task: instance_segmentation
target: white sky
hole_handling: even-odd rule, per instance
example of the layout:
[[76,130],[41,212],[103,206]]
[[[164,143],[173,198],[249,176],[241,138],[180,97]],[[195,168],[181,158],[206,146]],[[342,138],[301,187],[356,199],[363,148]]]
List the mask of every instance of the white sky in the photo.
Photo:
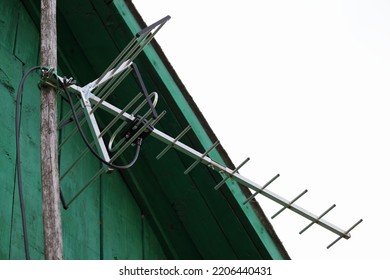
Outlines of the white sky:
[[[271,222],[290,255],[294,259],[388,259],[390,249],[388,207],[390,152],[389,112],[390,73],[390,2],[385,0],[329,0],[325,1],[305,0],[286,1],[242,0],[238,1],[204,0],[191,1],[169,0],[163,1],[133,0],[147,25],[169,14],[172,18],[157,35],[157,40],[168,58],[235,164],[239,165],[248,155],[252,158],[239,172],[245,176],[262,185],[279,172],[282,176],[267,188],[290,200],[307,188],[309,192],[296,203],[318,216],[334,203],[338,206],[325,216],[326,220],[346,230],[363,217],[364,222],[351,232],[353,238],[340,241],[330,249],[325,249],[337,236],[316,225],[302,235],[297,234],[310,222],[290,211],[285,211]],[[281,206],[258,195],[258,200],[268,217],[272,216]]]

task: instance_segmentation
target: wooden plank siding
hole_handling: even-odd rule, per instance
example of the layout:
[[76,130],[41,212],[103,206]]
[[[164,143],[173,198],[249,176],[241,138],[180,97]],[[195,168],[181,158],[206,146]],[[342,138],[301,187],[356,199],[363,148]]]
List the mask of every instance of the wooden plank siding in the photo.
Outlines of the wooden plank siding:
[[[65,259],[162,259],[166,258],[147,219],[143,216],[140,209],[119,173],[109,175],[102,175],[66,210],[62,210],[63,222],[64,254]],[[39,34],[33,7],[16,0],[7,0],[0,3],[0,118],[2,122],[0,129],[0,163],[1,167],[0,182],[0,259],[24,259],[23,237],[19,201],[19,196],[15,179],[15,102],[17,89],[23,72],[33,65],[37,65],[39,56]],[[21,143],[22,166],[24,182],[24,192],[31,259],[43,259],[43,238],[39,156],[39,90],[37,86],[40,77],[33,73],[25,82],[22,112]],[[62,181],[64,196],[70,198],[100,167],[100,163],[89,153],[84,160]],[[71,44],[69,48],[60,49],[60,66],[64,73],[80,73],[88,79],[95,76],[83,55],[83,51],[75,44]],[[60,154],[60,162],[62,173],[86,146],[76,134],[64,147]],[[73,35],[62,21],[59,29],[62,35],[61,42],[69,40]],[[76,70],[70,68],[71,64],[65,63],[64,54],[73,53],[78,59],[72,62]],[[69,124],[61,133],[63,138],[75,126]],[[70,109],[60,101],[59,109],[61,113]],[[83,65],[84,69],[78,69],[78,65]]]
[[[229,182],[216,192],[213,188],[222,178],[219,174],[202,165],[197,166],[189,175],[183,175],[184,171],[194,160],[172,149],[158,162],[155,157],[166,146],[153,138],[149,137],[144,140],[139,158],[135,165],[129,169],[100,175],[70,206],[68,210],[62,210],[64,259],[283,259],[289,257],[264,223],[259,219],[251,205],[242,206],[245,196],[236,183]],[[22,259],[24,255],[23,241],[19,200],[15,178],[15,100],[17,88],[24,71],[38,63],[39,28],[39,0],[5,0],[0,3],[0,90],[0,118],[3,122],[0,127],[0,259]],[[58,5],[57,14],[59,73],[76,78],[78,85],[82,86],[98,77],[141,28],[139,19],[129,0],[97,1],[57,0]],[[186,96],[182,86],[167,67],[168,63],[157,50],[157,46],[154,41],[137,57],[136,62],[149,92],[157,91],[159,95],[158,112],[166,111],[166,115],[155,127],[174,137],[190,124],[194,128],[180,140],[201,152],[207,149],[216,139],[210,137]],[[23,99],[21,142],[25,198],[31,255],[35,259],[43,259],[43,239],[39,155],[39,75],[33,74],[26,82]],[[80,162],[60,183],[65,200],[69,201],[101,167],[101,163],[89,152]],[[64,174],[78,156],[85,150],[85,145],[77,132],[59,152],[60,174]],[[130,74],[107,100],[123,107],[140,91]],[[60,120],[70,110],[68,103],[61,98],[58,107]],[[99,109],[97,113],[99,123],[107,124],[113,117]],[[71,123],[60,131],[60,142],[75,129],[75,124]],[[134,149],[128,149],[118,162],[126,163],[133,157]],[[211,153],[211,157],[220,162],[224,162],[218,149]],[[88,138],[92,139],[85,124],[84,128]],[[169,27],[169,22],[160,32]]]
[[[165,88],[161,92],[170,109],[180,123],[181,127],[177,134],[171,132],[171,135],[176,135],[188,125],[191,125],[194,134],[188,133],[193,136],[191,146],[198,150],[203,151],[210,147],[216,139],[212,132],[206,131],[207,123],[196,106],[179,79],[173,69],[169,70],[169,62],[163,61],[162,52],[157,45],[150,45],[144,49],[143,55],[139,57],[140,60],[144,58],[140,64],[143,67],[149,67],[148,74],[153,75],[153,80],[159,82],[160,89]],[[257,258],[263,258],[280,259],[289,258],[287,253],[281,244],[276,245],[279,241],[277,237],[269,227],[265,225],[266,219],[263,215],[263,222],[250,203],[244,206],[242,203],[246,199],[246,195],[235,181],[229,180],[226,184],[227,188],[223,187],[220,192],[223,195],[218,198],[229,205],[232,214],[240,219],[241,226],[245,229],[248,238],[249,246],[254,246],[257,250]],[[136,10],[131,1],[119,1],[113,1],[113,3],[123,17],[126,26],[132,31],[139,30],[142,22],[139,15],[128,16],[132,13],[137,14]],[[218,162],[223,163],[225,162],[221,155],[221,149],[218,148],[210,152],[209,156]],[[216,181],[215,185],[221,179],[220,175],[212,174]],[[213,185],[209,186],[208,194],[213,196]],[[218,217],[218,222],[227,217],[227,213],[222,217]],[[213,205],[220,208],[220,203]],[[246,243],[243,240],[241,246]]]
[[[18,84],[22,70],[22,63],[18,60],[2,46],[0,46],[0,56],[1,61],[0,68],[0,117],[2,121],[1,127],[0,148],[0,164],[1,168],[0,179],[0,220],[1,224],[0,229],[0,259],[9,259],[10,242],[12,230],[12,220],[13,216],[19,214],[14,212],[15,178],[15,156],[14,139],[11,135],[15,135],[14,122],[15,124],[15,113],[13,108],[15,103],[15,97]],[[11,137],[4,137],[4,135],[10,135]]]

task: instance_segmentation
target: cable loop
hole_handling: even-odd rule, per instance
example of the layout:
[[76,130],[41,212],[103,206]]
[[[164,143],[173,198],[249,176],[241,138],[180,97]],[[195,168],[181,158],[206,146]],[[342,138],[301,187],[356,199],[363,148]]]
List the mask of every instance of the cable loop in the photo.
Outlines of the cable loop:
[[[122,144],[126,142],[127,139],[130,139],[131,135],[129,134],[124,135],[117,143],[113,146],[115,140],[118,134],[123,131],[123,130],[128,124],[129,123],[125,121],[118,127],[112,135],[109,141],[108,146],[108,150],[111,152],[117,151],[121,146]],[[139,126],[142,122],[144,120],[151,114],[152,110],[150,108],[138,121],[135,125],[135,127]],[[156,92],[152,92],[149,96],[150,98],[154,98],[153,101],[153,107],[155,108],[158,102],[158,95]],[[134,116],[141,110],[144,105],[146,105],[146,101],[143,101],[132,113],[133,117]]]

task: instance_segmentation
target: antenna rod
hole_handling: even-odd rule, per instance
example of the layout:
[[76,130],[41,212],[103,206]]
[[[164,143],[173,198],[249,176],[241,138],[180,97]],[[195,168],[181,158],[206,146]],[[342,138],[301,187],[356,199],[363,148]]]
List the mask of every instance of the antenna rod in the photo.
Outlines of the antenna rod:
[[[272,218],[274,218],[286,209],[290,210],[311,221],[312,222],[299,233],[302,233],[315,223],[340,236],[337,240],[331,244],[328,248],[342,238],[349,239],[351,235],[349,233],[360,221],[348,231],[343,230],[322,219],[334,206],[329,209],[319,216],[313,214],[294,203],[308,191],[306,190],[291,201],[289,201],[278,195],[266,189],[279,175],[274,176],[270,181],[263,186],[257,184],[241,175],[237,172],[249,159],[249,158],[233,170],[213,160],[208,155],[219,143],[217,140],[207,151],[202,154],[178,140],[191,128],[187,128],[175,138],[173,138],[157,129],[153,128],[149,129],[152,121],[144,122],[149,112],[153,113],[154,124],[160,119],[163,114],[157,115],[155,108],[155,104],[152,103],[137,67],[133,60],[150,41],[162,26],[169,18],[169,16],[138,33],[136,37],[140,38],[140,42],[135,43],[137,39],[133,39],[130,43],[98,79],[81,88],[73,85],[69,86],[71,90],[79,94],[86,109],[85,115],[98,148],[100,154],[106,154],[108,165],[126,149],[132,144],[134,140],[144,132],[167,145],[167,147],[155,158],[160,159],[169,149],[173,148],[195,159],[194,163],[183,172],[187,175],[194,167],[200,163],[205,165],[225,176],[221,182],[214,187],[217,191],[228,179],[233,179],[239,184],[252,190],[255,192],[242,204],[246,204],[258,194],[260,194],[283,206]],[[122,80],[125,75],[124,72],[130,72],[130,69],[134,70],[135,77],[145,97],[145,104],[149,103],[150,109],[141,119],[132,114],[125,113],[130,106],[126,105],[125,109],[121,109],[104,100]],[[109,160],[108,152],[104,142],[101,138],[117,120],[122,120],[131,123],[144,124],[144,126],[134,134],[130,140],[120,148],[116,155]],[[103,110],[115,116],[114,120],[101,132],[98,124],[93,113],[98,108]],[[117,133],[121,132],[123,126],[119,126],[110,141],[108,150],[112,151],[111,146]],[[72,201],[90,184],[88,183],[76,196]],[[121,140],[115,146],[121,145],[126,140]],[[77,114],[74,110],[74,120],[78,120]],[[61,83],[63,78],[56,77]],[[79,161],[77,159],[71,168]],[[91,110],[91,103],[95,105]],[[80,130],[80,125],[77,121],[78,125]],[[154,32],[151,31],[156,28]],[[95,92],[92,91],[97,88]]]
[[[348,239],[350,238],[350,234],[312,213],[294,203],[301,195],[293,201],[289,201],[267,189],[259,185],[245,177],[222,165],[208,157],[207,155],[210,151],[210,149],[203,154],[190,147],[155,128],[150,134],[154,138],[187,155],[196,160],[194,164],[202,163],[203,164],[210,167],[217,172],[223,172],[240,184],[266,197],[283,206],[283,210],[287,208],[312,222],[314,222],[326,229],[338,235],[343,238]],[[111,114],[115,115],[119,114],[122,110],[113,105],[103,101],[100,108]],[[121,117],[121,119],[133,121],[135,117],[125,113]],[[97,103],[100,99],[92,93],[89,97],[92,103]],[[211,148],[215,148],[214,144]]]
[[[42,206],[43,210],[44,244],[44,251],[45,259],[54,260],[59,260],[63,259],[63,248],[60,203],[59,173],[58,170],[58,152],[57,113],[57,102],[56,89],[50,86],[41,86],[41,114],[40,125],[41,135],[40,139],[41,155]],[[55,72],[57,65],[57,47],[56,14],[56,0],[41,0],[41,48],[40,52],[41,60],[41,65],[51,67]],[[46,74],[51,75],[50,70]]]

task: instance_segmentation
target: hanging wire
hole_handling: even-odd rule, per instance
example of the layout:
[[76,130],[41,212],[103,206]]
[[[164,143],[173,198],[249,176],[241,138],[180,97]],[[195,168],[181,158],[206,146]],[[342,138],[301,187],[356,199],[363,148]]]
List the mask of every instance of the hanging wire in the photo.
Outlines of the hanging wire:
[[25,256],[26,260],[30,259],[29,245],[28,240],[28,231],[26,221],[25,206],[23,194],[23,188],[21,167],[20,152],[20,137],[21,117],[21,113],[22,97],[24,85],[25,81],[30,74],[35,71],[38,70],[42,71],[43,70],[49,71],[51,69],[47,67],[38,66],[34,66],[27,70],[27,71],[23,76],[20,83],[18,88],[16,100],[15,117],[15,128],[16,150],[16,168],[19,196],[20,205],[22,221],[23,235],[24,244],[25,252]]
[[[23,90],[25,82],[28,76],[35,71],[40,70],[41,73],[44,70],[56,77],[58,76],[51,70],[54,68],[39,66],[33,66],[26,71],[23,75],[17,91],[15,110],[15,127],[16,171],[18,188],[22,222],[23,238],[25,253],[25,259],[30,261],[30,256],[28,236],[28,230],[26,218],[26,212],[24,198],[22,173],[21,162],[20,142],[21,126],[21,111]],[[57,84],[57,89],[62,88],[66,94],[79,132],[90,151],[103,163],[115,169],[126,169],[134,165],[138,158],[141,147],[142,141],[141,137],[138,138],[136,144],[137,146],[133,160],[129,163],[125,165],[116,165],[106,161],[100,157],[87,141],[82,129],[76,113],[74,104],[65,84],[60,82],[58,78],[56,78]]]
[[85,144],[95,157],[104,164],[112,168],[117,169],[127,169],[134,165],[138,158],[142,143],[142,138],[140,137],[137,138],[136,145],[137,145],[134,157],[132,161],[125,165],[117,165],[110,162],[108,162],[101,157],[93,148],[89,143],[81,127],[81,125],[77,117],[77,113],[71,96],[67,88],[69,86],[64,83],[60,82],[60,86],[64,91],[69,101],[69,102],[73,116],[75,122],[79,132]]

